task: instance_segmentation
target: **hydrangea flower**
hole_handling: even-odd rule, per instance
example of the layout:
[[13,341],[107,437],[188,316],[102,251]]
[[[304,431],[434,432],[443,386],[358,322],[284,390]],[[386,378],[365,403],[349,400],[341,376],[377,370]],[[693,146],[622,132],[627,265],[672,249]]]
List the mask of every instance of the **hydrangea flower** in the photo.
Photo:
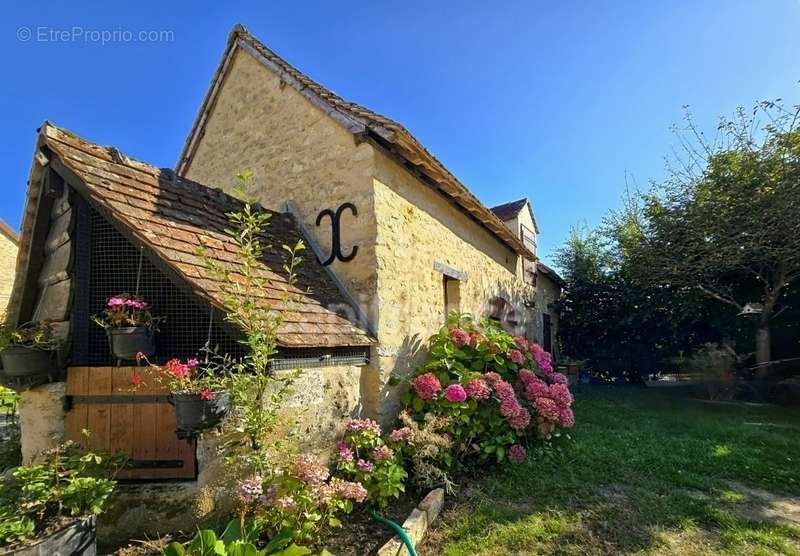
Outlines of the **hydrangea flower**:
[[522,445],[518,444],[514,444],[509,448],[508,453],[508,459],[513,463],[517,464],[521,464],[525,460],[526,456],[526,450]]
[[363,459],[359,459],[356,464],[359,470],[365,473],[371,472],[374,468],[374,463],[370,462]]
[[553,383],[562,384],[567,384],[568,380],[566,376],[562,373],[554,372],[556,373],[551,374],[549,378],[551,379]]
[[367,490],[361,483],[345,481],[338,478],[333,478],[330,483],[337,495],[356,502],[361,503],[365,500],[368,494]]
[[514,340],[517,346],[523,351],[529,351],[529,344],[527,340],[523,337],[521,336],[516,336],[515,335]]
[[540,397],[550,397],[550,387],[542,380],[537,377],[535,377],[526,383],[524,393],[525,398],[532,401]]
[[351,432],[368,431],[377,435],[381,435],[381,427],[377,422],[371,419],[365,419],[361,420],[357,419],[350,419],[346,425],[346,430]]
[[575,421],[573,411],[569,408],[562,408],[559,412],[559,418],[562,426],[566,428],[570,428],[575,425]]
[[516,430],[521,430],[526,428],[530,424],[531,416],[528,410],[518,405],[515,410],[507,419],[510,427]]
[[442,388],[440,381],[433,373],[429,372],[419,376],[414,380],[413,387],[419,397],[426,401],[430,401],[434,399],[436,395]]
[[514,363],[518,365],[524,364],[525,358],[521,351],[513,349],[508,352],[508,356],[510,360]]
[[408,440],[411,436],[413,431],[408,427],[402,427],[391,432],[389,437],[392,442],[402,442]]
[[490,388],[486,381],[482,379],[473,379],[465,385],[464,389],[467,395],[472,399],[480,401],[489,399],[491,392]]
[[484,378],[490,383],[493,384],[499,381],[502,381],[502,377],[496,372],[492,371],[484,374]]
[[329,476],[329,472],[328,468],[320,464],[314,456],[308,454],[304,454],[298,456],[294,459],[290,468],[291,474],[296,478],[307,483],[318,485],[325,482]]
[[560,407],[565,408],[570,406],[573,402],[573,397],[566,384],[560,383],[556,383],[549,386],[550,397],[558,403]]
[[373,457],[376,461],[380,462],[388,460],[392,458],[393,454],[392,450],[387,446],[384,445],[374,448],[373,453]]
[[297,503],[293,496],[289,495],[285,495],[278,498],[275,502],[276,506],[285,511],[289,511],[293,510],[297,507]]
[[263,479],[257,475],[251,478],[239,481],[238,486],[238,490],[239,496],[244,502],[249,503],[255,502],[263,493]]
[[560,409],[554,400],[546,397],[540,397],[533,402],[540,417],[548,421],[558,421],[560,417]]
[[464,346],[470,344],[470,334],[466,331],[459,327],[455,327],[450,332],[450,336],[454,343],[459,346]]
[[351,461],[354,459],[354,455],[353,451],[349,445],[343,441],[339,441],[336,445],[338,452],[338,456],[340,460],[345,461]]
[[457,403],[465,401],[467,397],[467,394],[464,388],[459,384],[451,384],[444,390],[444,395],[447,400],[451,402]]

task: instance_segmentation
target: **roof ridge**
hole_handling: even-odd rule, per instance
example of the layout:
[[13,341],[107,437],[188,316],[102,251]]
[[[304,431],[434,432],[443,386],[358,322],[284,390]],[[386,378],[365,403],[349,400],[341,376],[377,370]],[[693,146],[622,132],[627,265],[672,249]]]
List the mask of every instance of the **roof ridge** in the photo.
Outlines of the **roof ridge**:
[[462,210],[484,227],[497,239],[516,252],[534,261],[537,257],[513,234],[497,216],[403,125],[390,118],[358,104],[344,99],[339,95],[313,79],[291,64],[260,41],[241,24],[236,24],[230,32],[225,50],[181,152],[176,169],[182,175],[194,156],[197,142],[207,121],[235,50],[240,45],[269,69],[275,73],[352,133],[372,132],[392,147],[379,146],[402,158],[422,173],[440,193],[449,198]]

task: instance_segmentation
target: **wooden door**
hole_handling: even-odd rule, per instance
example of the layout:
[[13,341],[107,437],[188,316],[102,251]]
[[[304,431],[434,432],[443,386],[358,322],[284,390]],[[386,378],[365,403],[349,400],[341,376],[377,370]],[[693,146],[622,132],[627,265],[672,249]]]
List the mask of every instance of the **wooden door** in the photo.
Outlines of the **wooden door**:
[[[90,448],[115,453],[122,452],[130,458],[129,467],[121,471],[117,478],[146,480],[161,479],[195,479],[196,473],[195,440],[179,440],[175,434],[176,422],[174,408],[166,401],[167,391],[153,379],[153,375],[145,369],[134,367],[74,367],[68,369],[66,391],[69,408],[65,422],[65,437]],[[143,377],[142,384],[134,392],[130,379],[135,371]],[[83,433],[84,428],[89,431],[88,439]]]

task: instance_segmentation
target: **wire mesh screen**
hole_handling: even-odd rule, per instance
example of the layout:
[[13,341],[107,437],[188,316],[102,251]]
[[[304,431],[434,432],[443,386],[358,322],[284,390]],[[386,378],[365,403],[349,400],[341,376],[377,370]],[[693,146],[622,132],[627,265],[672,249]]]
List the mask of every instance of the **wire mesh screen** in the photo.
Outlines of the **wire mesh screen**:
[[[152,314],[164,318],[155,337],[157,354],[156,360],[160,362],[173,357],[185,358],[202,355],[201,351],[207,341],[221,353],[226,353],[237,357],[243,355],[245,349],[236,339],[218,311],[212,311],[209,305],[204,303],[189,292],[178,287],[145,256],[139,249],[120,233],[97,211],[90,209],[89,223],[91,243],[86,286],[88,293],[86,301],[87,316],[101,313],[108,298],[116,294],[127,293],[139,295],[151,304]],[[105,330],[96,324],[88,327],[86,350],[77,350],[82,360],[74,362],[81,365],[111,365],[116,363],[111,356]]]

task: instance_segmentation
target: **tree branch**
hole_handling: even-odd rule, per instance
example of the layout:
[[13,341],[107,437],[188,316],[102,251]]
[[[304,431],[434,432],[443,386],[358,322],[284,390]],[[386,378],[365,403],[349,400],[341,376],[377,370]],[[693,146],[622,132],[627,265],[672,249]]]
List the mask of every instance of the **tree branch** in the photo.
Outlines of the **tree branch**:
[[735,307],[741,311],[743,310],[743,306],[734,300],[726,296],[724,296],[714,291],[709,289],[702,285],[696,285],[696,288],[707,295],[724,303],[731,305]]

